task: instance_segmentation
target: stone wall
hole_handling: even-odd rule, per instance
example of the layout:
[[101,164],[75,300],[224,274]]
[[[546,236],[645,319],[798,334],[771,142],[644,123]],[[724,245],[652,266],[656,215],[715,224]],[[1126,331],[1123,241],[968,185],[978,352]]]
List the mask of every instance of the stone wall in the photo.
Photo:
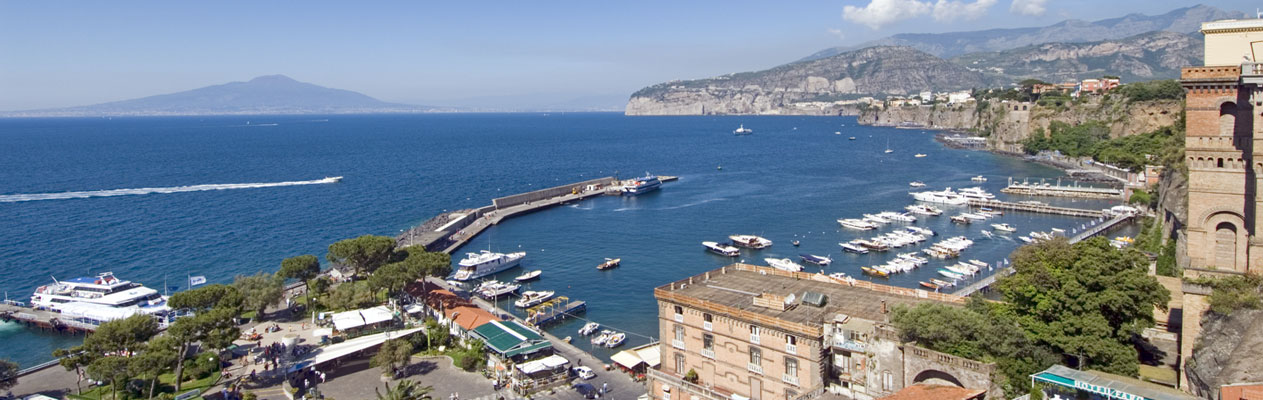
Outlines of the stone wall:
[[903,385],[908,386],[923,382],[949,384],[974,389],[988,389],[987,398],[1005,398],[1003,392],[998,386],[993,384],[991,378],[995,368],[995,364],[981,362],[938,352],[917,346],[911,342],[903,345],[904,357]]

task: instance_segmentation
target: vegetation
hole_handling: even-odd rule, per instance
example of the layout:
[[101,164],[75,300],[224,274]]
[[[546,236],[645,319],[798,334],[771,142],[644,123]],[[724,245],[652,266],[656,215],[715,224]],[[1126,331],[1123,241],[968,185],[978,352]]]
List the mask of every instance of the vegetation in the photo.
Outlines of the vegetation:
[[1184,140],[1183,121],[1181,117],[1175,125],[1165,127],[1143,134],[1110,139],[1108,125],[1100,121],[1092,121],[1076,126],[1058,121],[1050,122],[1048,132],[1037,128],[1032,136],[1023,141],[1024,150],[1029,154],[1035,154],[1041,151],[1054,150],[1071,157],[1089,156],[1099,161],[1137,172],[1147,164],[1161,164],[1165,167],[1173,167],[1182,162]]
[[322,302],[328,310],[352,310],[371,306],[378,303],[377,295],[370,286],[368,282],[360,281],[354,282],[345,282],[333,288],[329,295],[324,298]]
[[1093,156],[1097,144],[1109,138],[1109,128],[1101,121],[1091,121],[1074,127],[1062,121],[1054,121],[1049,124],[1048,130],[1050,133],[1046,135],[1044,129],[1037,129],[1034,134],[1023,142],[1024,150],[1031,155],[1046,150],[1056,150],[1069,157]]
[[235,276],[232,286],[241,292],[243,300],[242,304],[244,311],[253,311],[259,316],[263,315],[266,307],[279,303],[284,295],[284,284],[282,279],[274,275],[260,271],[258,274],[249,276],[243,275]]
[[411,342],[405,338],[398,338],[389,340],[383,343],[376,354],[370,359],[370,364],[381,369],[383,376],[397,377],[400,369],[408,365],[413,351],[413,346]]
[[1015,274],[1000,280],[996,286],[1006,303],[999,303],[1006,315],[1011,315],[1032,341],[1075,359],[1079,368],[1090,368],[1133,377],[1137,371],[1137,352],[1132,343],[1142,330],[1154,326],[1153,307],[1165,308],[1170,298],[1169,292],[1147,273],[1147,259],[1134,249],[1116,250],[1101,236],[1072,245],[1062,239],[1019,248],[1013,255]]
[[[303,282],[305,290],[311,290],[308,282],[316,277],[320,272],[320,266],[319,259],[313,255],[302,255],[291,257],[283,260],[279,269],[277,275],[284,279],[294,279]],[[310,309],[310,297],[309,296],[307,305]]]
[[1140,230],[1133,245],[1139,250],[1156,255],[1156,274],[1163,276],[1180,276],[1180,272],[1176,262],[1176,240],[1172,238],[1164,238],[1162,224],[1155,222],[1155,218],[1147,218],[1142,221]]
[[392,388],[388,383],[384,383],[386,390],[385,394],[375,388],[375,391],[377,400],[413,400],[428,399],[432,397],[429,394],[433,391],[433,386],[419,386],[415,381],[407,380],[401,380]]
[[448,355],[452,357],[454,365],[467,371],[476,371],[480,366],[485,365],[486,360],[485,343],[480,340],[471,340],[466,348],[457,348],[448,352]]
[[8,360],[0,360],[0,390],[7,390],[15,386],[16,386],[18,378],[17,374],[19,371],[19,365]]
[[1246,275],[1217,278],[1204,277],[1193,281],[1194,283],[1212,287],[1212,293],[1209,298],[1211,312],[1223,315],[1229,315],[1235,311],[1245,309],[1263,309],[1263,276],[1255,274],[1246,274]]
[[699,380],[699,376],[697,372],[693,369],[689,369],[689,371],[684,375],[683,379],[688,382],[696,384]]
[[356,274],[371,273],[381,266],[389,262],[394,253],[395,242],[393,238],[382,236],[364,235],[356,238],[342,240],[329,246],[327,258],[330,262],[347,265],[354,269]]
[[185,379],[184,364],[189,350],[194,343],[201,343],[202,348],[214,350],[226,348],[241,334],[233,321],[241,312],[244,300],[240,291],[234,287],[223,285],[209,285],[173,294],[168,302],[170,308],[194,312],[193,316],[178,318],[168,328],[166,334],[174,342],[176,357],[174,380],[175,391],[179,392]]
[[131,357],[148,352],[146,344],[158,331],[157,321],[149,315],[138,314],[128,318],[109,321],[102,324],[92,333],[85,337],[83,344],[67,350],[68,354],[77,354],[82,356],[73,357],[78,364],[74,365],[75,369],[84,371],[91,378],[110,383],[111,397],[118,398],[118,390],[134,377],[149,375],[154,379],[161,372],[155,372],[159,367],[154,370],[140,370],[141,364],[132,365]]
[[1150,195],[1147,191],[1140,189],[1135,189],[1128,200],[1128,203],[1134,205],[1139,205],[1149,207],[1153,206],[1156,198]]
[[1138,82],[1122,85],[1113,90],[1131,101],[1174,100],[1184,99],[1184,91],[1180,84],[1174,80],[1159,80],[1155,81]]

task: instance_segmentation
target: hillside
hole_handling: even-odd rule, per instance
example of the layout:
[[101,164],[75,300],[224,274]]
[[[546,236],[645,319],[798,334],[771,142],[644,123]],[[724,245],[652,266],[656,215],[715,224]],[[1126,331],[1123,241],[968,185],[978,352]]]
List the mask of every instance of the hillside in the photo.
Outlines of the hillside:
[[1026,78],[1036,78],[1051,82],[1058,82],[1110,75],[1120,76],[1124,82],[1179,78],[1181,67],[1201,64],[1203,41],[1202,36],[1162,31],[1154,31],[1122,39],[1080,43],[1046,43],[997,52],[975,53],[952,58],[952,62],[973,69],[1002,75],[1014,81]]
[[828,57],[856,49],[874,46],[908,46],[941,57],[949,58],[964,54],[980,52],[993,52],[1046,43],[1061,42],[1082,42],[1120,39],[1152,31],[1187,33],[1197,32],[1202,22],[1224,19],[1251,17],[1239,11],[1228,11],[1205,5],[1197,5],[1190,7],[1177,9],[1161,15],[1149,16],[1138,14],[1132,14],[1122,17],[1095,21],[1067,20],[1049,26],[928,34],[899,34],[853,46],[838,47],[822,50],[803,59],[810,60]]
[[929,89],[937,91],[965,89],[993,84],[984,74],[908,47],[872,47],[815,60],[791,63],[762,71],[731,74],[714,78],[663,83],[645,88],[632,95],[626,109],[626,115],[675,115],[796,113],[795,109],[802,108],[804,113],[813,111],[803,103],[851,98],[874,93],[907,94]]
[[4,116],[30,117],[49,116],[166,115],[272,114],[318,114],[404,112],[419,112],[431,110],[425,107],[383,102],[363,94],[347,90],[335,89],[298,81],[282,75],[260,76],[246,82],[234,82],[174,93],[86,106],[54,109],[7,112]]

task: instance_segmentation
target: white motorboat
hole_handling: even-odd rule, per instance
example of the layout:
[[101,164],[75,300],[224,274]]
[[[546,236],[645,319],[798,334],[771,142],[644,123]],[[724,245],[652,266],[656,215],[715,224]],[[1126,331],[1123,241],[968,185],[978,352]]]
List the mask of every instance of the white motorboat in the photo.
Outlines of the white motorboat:
[[839,245],[845,250],[849,252],[860,254],[865,254],[869,252],[868,249],[856,244],[844,242],[840,242]]
[[936,207],[928,205],[922,204],[914,204],[905,207],[905,211],[906,210],[914,214],[924,215],[931,216],[937,216],[942,214],[944,212],[942,210]]
[[1033,240],[1025,236],[1020,236],[1016,239],[1018,239],[1024,242],[1025,243],[1029,244],[1034,242]]
[[874,214],[863,214],[863,219],[870,222],[880,224],[886,224],[891,222],[891,220],[882,216]]
[[997,197],[979,187],[971,187],[958,190],[958,194],[972,200],[993,200]]
[[967,261],[967,262],[976,266],[980,268],[984,268],[988,267],[988,264],[979,260],[973,259],[972,259]]
[[534,270],[529,272],[528,272],[519,276],[515,278],[515,281],[520,282],[524,282],[532,280],[539,278],[542,274],[542,270]]
[[1007,232],[1011,233],[1016,231],[1016,228],[1006,223],[999,223],[990,225],[996,230],[999,231]]
[[870,230],[878,228],[878,225],[868,221],[861,219],[855,219],[838,219],[837,222],[843,227],[851,229],[860,230]]
[[977,175],[979,176],[972,177],[971,180],[977,182],[986,182],[987,180],[987,178],[982,175]]
[[925,187],[926,185],[925,183],[918,181],[912,181],[914,182],[910,182],[909,185],[911,187]]
[[927,157],[927,155],[922,153],[919,153],[914,155],[915,158],[922,158]]
[[613,334],[609,336],[605,343],[605,347],[614,348],[622,345],[626,338],[626,334],[621,332]]
[[989,217],[981,214],[971,213],[962,213],[958,215],[969,219],[973,221],[980,221],[985,220]]
[[800,254],[800,257],[803,261],[821,266],[828,266],[833,260],[829,257],[825,256],[821,256],[809,254]]
[[729,238],[735,246],[744,247],[754,249],[761,249],[769,247],[774,243],[772,241],[762,237],[753,235],[730,235]]
[[740,255],[740,251],[737,247],[712,241],[705,241],[701,244],[709,251],[716,254],[729,257],[736,257]]
[[778,259],[772,258],[765,258],[764,260],[771,266],[778,269],[793,272],[798,272],[802,271],[803,267],[802,265],[795,262],[791,259],[787,258]]
[[494,280],[484,282],[474,289],[474,293],[485,299],[492,300],[509,294],[516,293],[520,288],[519,284],[506,283]]
[[747,135],[752,134],[753,130],[748,128],[744,128],[744,124],[741,124],[739,128],[733,131],[734,135]]
[[610,330],[602,330],[599,335],[590,340],[593,346],[605,346],[610,337],[615,333]]
[[542,303],[550,299],[555,295],[555,291],[527,291],[522,293],[521,297],[513,303],[515,306],[521,308],[528,308]]
[[906,213],[900,213],[889,211],[883,211],[885,212],[878,213],[877,216],[887,219],[891,221],[902,222],[915,222],[917,218],[913,216]]
[[450,278],[457,281],[466,281],[476,279],[503,271],[518,266],[521,260],[527,254],[523,252],[508,253],[508,254],[492,252],[488,250],[484,250],[479,253],[467,253],[467,257],[458,263],[458,269]]
[[955,223],[962,224],[967,224],[972,223],[970,219],[960,215],[958,215],[950,217],[950,221]]
[[925,202],[938,203],[953,205],[962,205],[967,203],[968,199],[951,190],[951,188],[947,188],[942,191],[932,191],[916,192],[910,193],[916,200]]
[[988,238],[992,238],[993,236],[993,234],[989,231],[984,230],[979,232],[985,237]]
[[600,324],[596,322],[589,322],[583,326],[578,332],[581,335],[586,336],[591,335],[597,331],[600,327]]
[[927,228],[920,227],[914,226],[908,226],[904,228],[909,232],[921,235],[928,237],[931,236],[935,236],[936,234],[935,232]]

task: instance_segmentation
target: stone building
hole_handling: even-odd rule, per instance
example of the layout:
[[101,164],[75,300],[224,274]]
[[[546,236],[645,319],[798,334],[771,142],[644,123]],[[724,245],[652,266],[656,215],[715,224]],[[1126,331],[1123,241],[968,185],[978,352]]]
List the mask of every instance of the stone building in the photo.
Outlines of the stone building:
[[[890,312],[895,306],[929,302],[963,305],[963,297],[801,272],[791,272],[744,264],[734,264],[655,288],[659,309],[661,368],[648,371],[649,396],[654,399],[757,399],[807,399],[826,396],[866,399],[881,398],[918,383],[945,385],[987,391],[987,397],[1003,398],[991,380],[995,365],[944,354],[901,342],[890,322]],[[695,383],[685,380],[691,371],[698,377]]]

